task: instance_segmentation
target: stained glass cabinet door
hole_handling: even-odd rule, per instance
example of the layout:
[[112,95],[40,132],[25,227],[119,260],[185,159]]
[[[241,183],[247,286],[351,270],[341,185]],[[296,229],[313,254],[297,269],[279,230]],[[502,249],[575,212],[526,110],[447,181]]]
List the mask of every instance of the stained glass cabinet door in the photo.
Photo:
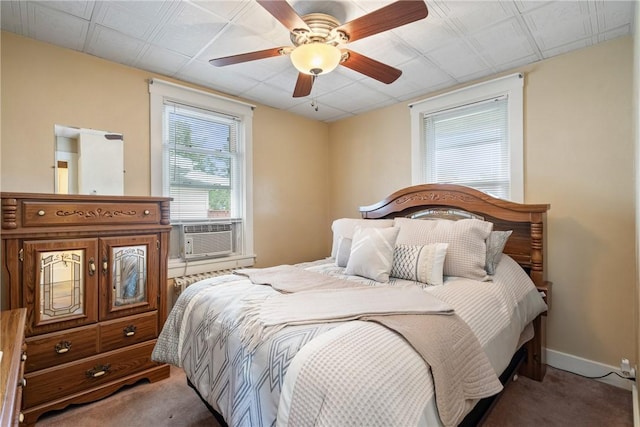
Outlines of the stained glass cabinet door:
[[71,326],[88,324],[97,322],[97,304],[98,274],[97,270],[98,246],[96,239],[79,240],[33,241],[24,243],[24,273],[27,278],[23,296],[27,302],[32,300],[33,304],[25,304],[29,308],[27,316],[32,321],[27,322],[28,328],[31,324],[34,332],[48,332],[63,329]]
[[158,272],[159,266],[158,251],[159,243],[156,235],[117,237],[100,239],[101,255],[100,273],[101,277],[101,292],[100,319],[104,320],[156,309],[157,303],[159,280]]

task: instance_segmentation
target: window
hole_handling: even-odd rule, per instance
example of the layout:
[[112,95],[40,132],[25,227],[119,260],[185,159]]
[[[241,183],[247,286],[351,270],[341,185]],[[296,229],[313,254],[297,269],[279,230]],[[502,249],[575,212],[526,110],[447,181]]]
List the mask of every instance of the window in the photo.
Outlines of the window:
[[416,103],[411,105],[412,135],[412,178],[414,184],[427,183],[451,183],[469,186],[501,198],[518,202],[523,202],[523,163],[522,94],[523,80],[522,75],[516,74],[465,88]]
[[[149,84],[150,100],[151,148],[151,195],[172,197],[171,208],[171,220],[172,226],[169,268],[169,277],[253,265],[252,200],[252,119],[254,106],[223,97],[153,78]],[[183,226],[190,230],[225,230],[230,251],[218,251],[216,257],[198,257],[191,253],[185,253]]]
[[183,220],[205,220],[213,218],[226,218],[241,217],[240,204],[237,199],[242,193],[238,190],[241,179],[240,160],[237,155],[239,119],[218,113],[197,108],[180,105],[165,99],[163,131],[164,164],[168,171],[163,192],[173,198],[171,205],[171,219],[175,222]]

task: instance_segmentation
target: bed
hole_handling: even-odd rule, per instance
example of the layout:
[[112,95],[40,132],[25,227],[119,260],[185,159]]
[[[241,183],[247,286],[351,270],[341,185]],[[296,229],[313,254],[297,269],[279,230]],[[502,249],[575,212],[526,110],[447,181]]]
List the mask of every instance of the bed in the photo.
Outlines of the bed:
[[417,425],[424,426],[475,425],[515,370],[540,381],[544,375],[542,317],[546,312],[550,288],[544,272],[544,223],[549,204],[519,204],[500,200],[465,186],[433,184],[407,187],[374,204],[360,208],[361,217],[334,220],[332,252],[329,258],[292,266],[278,266],[262,269],[245,269],[192,284],[180,295],[166,322],[153,353],[154,360],[183,367],[190,384],[221,421],[231,426],[290,425]]

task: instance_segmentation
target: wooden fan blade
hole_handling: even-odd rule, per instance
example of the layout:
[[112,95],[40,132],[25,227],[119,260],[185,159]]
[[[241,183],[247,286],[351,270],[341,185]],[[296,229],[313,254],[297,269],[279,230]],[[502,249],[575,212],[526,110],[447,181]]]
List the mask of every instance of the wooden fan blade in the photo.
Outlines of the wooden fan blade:
[[284,0],[257,0],[258,3],[287,28],[291,32],[296,29],[302,29],[310,31],[310,28],[291,6]]
[[342,53],[348,52],[348,58],[340,64],[341,65],[384,83],[389,84],[398,79],[402,73],[402,71],[368,57],[343,48]]
[[314,76],[303,73],[299,73],[295,88],[293,93],[293,97],[301,97],[308,96],[311,92],[314,81]]
[[379,9],[342,25],[337,27],[336,30],[346,33],[350,42],[360,39],[404,25],[427,17],[428,10],[424,0],[400,0]]
[[209,63],[213,65],[218,67],[261,59],[277,56],[284,55],[283,51],[288,48],[282,47],[274,48],[263,50],[228,56],[226,57],[216,58],[209,60]]

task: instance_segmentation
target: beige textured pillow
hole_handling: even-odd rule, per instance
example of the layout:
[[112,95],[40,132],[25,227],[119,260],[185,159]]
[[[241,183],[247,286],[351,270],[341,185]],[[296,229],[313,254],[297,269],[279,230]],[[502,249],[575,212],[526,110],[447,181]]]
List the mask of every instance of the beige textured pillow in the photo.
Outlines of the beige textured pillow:
[[362,276],[378,282],[388,282],[390,273],[393,263],[393,257],[395,244],[399,229],[395,227],[382,228],[369,227],[365,228],[357,227],[353,237],[350,256],[345,270],[345,274]]
[[337,259],[339,239],[344,238],[352,239],[356,227],[375,227],[382,228],[393,227],[394,223],[394,219],[384,220],[383,219],[377,220],[354,218],[341,218],[336,220],[332,223],[333,239],[331,257]]
[[396,218],[395,223],[400,230],[396,243],[404,245],[423,245],[435,243],[449,243],[444,264],[443,275],[464,277],[476,280],[487,280],[488,276],[485,269],[486,253],[486,241],[493,227],[492,223],[475,219],[465,219],[456,221],[444,220],[423,220],[404,218]]
[[443,285],[443,268],[448,246],[448,243],[435,243],[421,246],[403,245],[396,245],[394,252],[393,265],[389,276],[414,281],[433,286]]

